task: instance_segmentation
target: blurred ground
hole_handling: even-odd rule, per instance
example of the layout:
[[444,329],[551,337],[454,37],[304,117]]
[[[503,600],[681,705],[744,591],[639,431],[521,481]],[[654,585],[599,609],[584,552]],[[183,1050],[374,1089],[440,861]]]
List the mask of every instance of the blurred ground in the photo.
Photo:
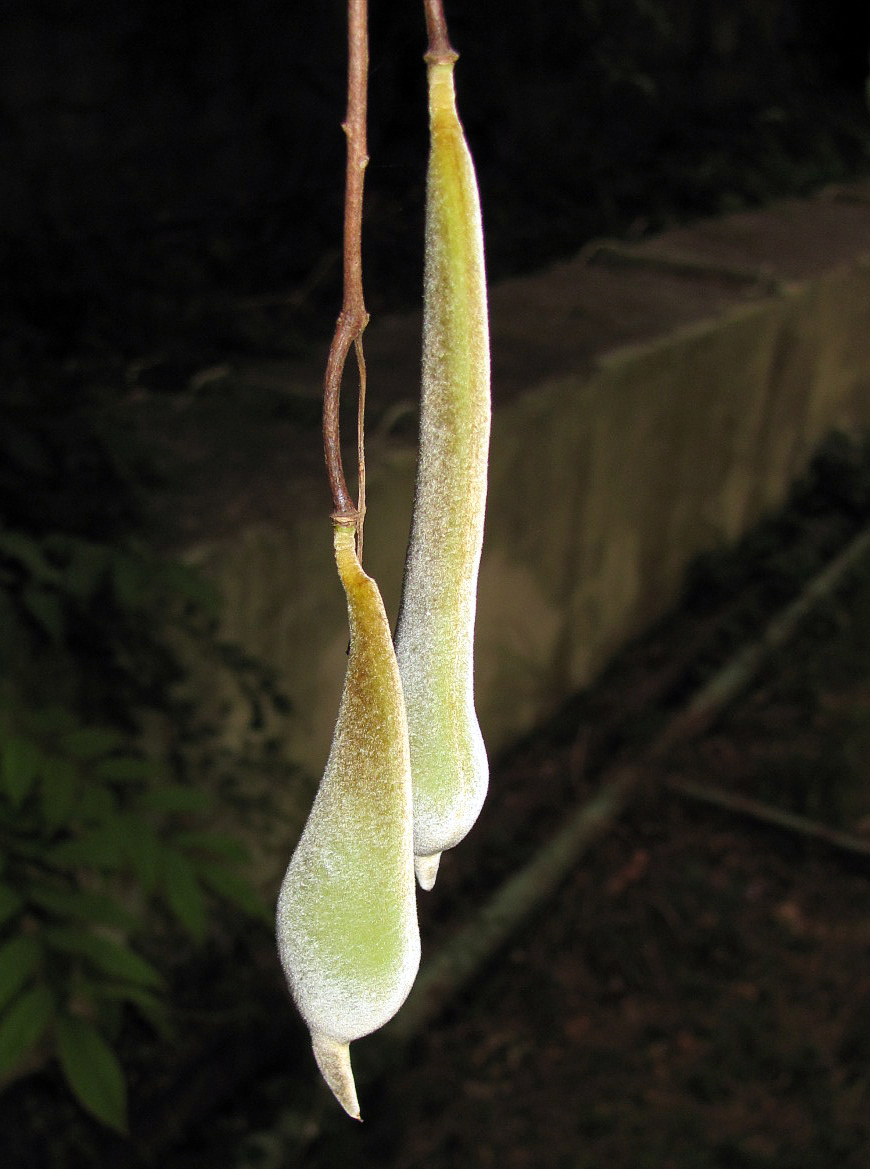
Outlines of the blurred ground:
[[[91,1161],[63,1155],[56,1165],[171,1166],[180,1169],[283,1166],[458,1169],[467,1165],[704,1169],[862,1169],[870,1164],[870,871],[864,858],[694,804],[662,789],[669,774],[744,792],[867,839],[870,820],[870,564],[864,564],[807,620],[797,636],[712,730],[653,769],[629,812],[591,851],[559,893],[397,1065],[366,1083],[368,1065],[381,1049],[378,1036],[354,1045],[365,1122],[361,1128],[345,1118],[317,1077],[304,1032],[280,986],[267,938],[220,956],[216,984],[204,994],[195,975],[178,988],[189,1050],[155,1076],[154,1051],[135,1056],[142,1091],[134,1121],[134,1146],[113,1144]],[[865,457],[844,441],[832,443],[782,515],[760,526],[733,552],[698,564],[679,608],[619,658],[594,690],[572,700],[553,723],[495,764],[490,795],[475,832],[445,860],[434,891],[420,899],[424,954],[436,951],[492,891],[560,827],[568,811],[594,792],[601,771],[622,752],[641,753],[650,736],[740,646],[750,641],[864,523],[870,513],[870,475]]]
[[[63,1091],[53,1069],[13,1086],[0,1101],[0,1163],[20,1169],[242,1169],[355,1167],[452,1169],[472,1165],[704,1169],[863,1169],[870,1164],[870,877],[867,860],[684,801],[660,786],[666,773],[739,790],[867,838],[870,810],[870,563],[810,616],[798,636],[711,732],[654,769],[629,812],[588,854],[561,891],[399,1063],[367,1082],[367,1068],[383,1043],[379,1035],[354,1045],[365,1124],[347,1121],[318,1079],[303,1026],[284,993],[269,933],[234,923],[204,951],[178,955],[173,1043],[128,1024],[120,1039],[131,1088],[131,1138],[115,1139],[84,1119]],[[642,752],[650,736],[737,647],[756,638],[766,623],[866,522],[870,512],[870,462],[865,451],[842,439],[826,450],[783,514],[751,533],[734,552],[697,564],[680,607],[617,660],[595,689],[572,700],[552,724],[494,764],[490,796],[475,831],[444,862],[434,891],[420,899],[424,953],[434,953],[494,889],[554,833],[620,751]]]
[[[791,835],[684,802],[657,786],[664,773],[742,791],[859,834],[870,829],[870,564],[865,564],[838,595],[815,612],[797,638],[710,734],[676,753],[621,822],[591,853],[538,920],[523,931],[442,1023],[419,1040],[405,1068],[394,1069],[363,1095],[363,1129],[348,1124],[327,1101],[320,1135],[298,1164],[456,1168],[471,1165],[709,1169],[736,1166],[802,1169],[870,1166],[870,874],[868,860],[816,846]],[[424,899],[423,936],[431,946],[451,918],[467,915],[482,883],[519,862],[531,839],[555,830],[567,808],[594,786],[595,759],[616,718],[625,736],[635,736],[630,710],[656,691],[676,696],[674,666],[699,635],[710,652],[717,639],[731,639],[789,561],[812,558],[806,530],[786,547],[744,566],[744,594],[705,618],[691,604],[623,658],[598,690],[497,770],[486,810],[475,833],[445,863],[434,892]]]

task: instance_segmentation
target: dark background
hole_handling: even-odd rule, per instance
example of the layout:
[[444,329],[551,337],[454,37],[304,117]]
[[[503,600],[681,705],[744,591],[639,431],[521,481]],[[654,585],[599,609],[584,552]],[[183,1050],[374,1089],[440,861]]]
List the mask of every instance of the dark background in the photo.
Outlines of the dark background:
[[[45,345],[57,354],[118,348],[127,355],[176,333],[218,346],[293,349],[330,328],[339,300],[346,13],[340,0],[217,2],[162,0],[7,0],[0,9],[0,306],[14,351]],[[805,191],[868,167],[868,115],[864,95],[870,16],[864,5],[786,0],[747,1],[631,0],[622,4],[519,1],[508,6],[492,3],[447,4],[451,36],[462,55],[457,74],[460,107],[480,174],[491,277],[534,268],[600,234],[640,234],[681,218],[726,211]],[[370,150],[364,239],[366,296],[374,311],[419,300],[423,179],[426,147],[423,5],[374,2],[371,7]],[[271,297],[280,308],[270,330],[253,335],[238,323],[239,298]]]

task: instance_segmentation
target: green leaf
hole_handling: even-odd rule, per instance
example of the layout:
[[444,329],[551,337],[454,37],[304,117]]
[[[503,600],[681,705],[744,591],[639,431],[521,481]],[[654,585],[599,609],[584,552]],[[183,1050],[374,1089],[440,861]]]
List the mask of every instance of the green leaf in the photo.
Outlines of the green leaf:
[[14,809],[18,809],[25,799],[33,784],[40,766],[40,754],[35,744],[29,740],[13,735],[2,742],[2,770],[3,786]]
[[112,728],[97,726],[79,728],[64,737],[63,742],[64,749],[77,758],[84,760],[90,760],[107,755],[123,746],[125,742],[124,737],[116,730]]
[[250,859],[249,851],[243,843],[232,836],[217,833],[189,831],[173,834],[173,843],[186,853],[195,852],[205,853],[213,857],[219,857],[231,863],[243,864]]
[[51,847],[47,852],[48,860],[57,865],[67,867],[87,866],[102,871],[115,871],[121,866],[122,856],[121,843],[114,822],[85,831],[80,835],[63,841]]
[[143,793],[138,806],[145,810],[167,813],[191,813],[207,811],[211,806],[211,800],[206,793],[180,785],[168,785]]
[[54,582],[57,578],[57,572],[48,562],[40,545],[36,540],[19,532],[7,531],[0,531],[0,554],[16,561],[28,570],[31,577],[36,580]]
[[23,903],[23,899],[17,891],[7,885],[0,885],[0,926],[10,919],[21,907]]
[[57,1046],[60,1063],[67,1083],[82,1107],[107,1126],[123,1134],[127,1129],[127,1092],[122,1068],[115,1054],[95,1027],[83,1019],[63,1015],[57,1019]]
[[28,712],[28,724],[40,734],[49,735],[59,735],[70,731],[78,725],[76,718],[70,710],[65,707],[56,704]]
[[216,616],[220,608],[220,594],[216,587],[199,572],[177,561],[164,562],[161,571],[161,575],[166,586],[180,597],[200,608],[208,615]]
[[37,968],[41,958],[42,950],[36,938],[31,935],[13,937],[0,948],[0,1013],[17,994]]
[[34,882],[28,889],[28,896],[31,901],[58,917],[79,919],[83,921],[125,929],[133,929],[137,923],[136,918],[119,904],[115,899],[107,895],[74,889],[66,889],[42,885]]
[[95,1002],[108,1000],[132,1005],[161,1037],[167,1038],[172,1034],[166,1003],[157,995],[146,989],[126,983],[96,982],[82,981],[77,990],[83,997]]
[[63,573],[63,586],[68,593],[82,601],[89,601],[95,594],[107,569],[109,556],[108,551],[101,546],[84,541],[75,541],[70,550],[71,554],[70,559]]
[[144,607],[147,600],[147,578],[143,564],[131,556],[120,554],[113,558],[111,569],[113,590],[119,605],[124,609],[136,611]]
[[128,947],[103,936],[72,927],[53,927],[44,930],[43,935],[47,945],[57,950],[82,957],[94,967],[111,977],[148,987],[159,987],[164,981],[156,969]]
[[86,784],[77,808],[77,815],[85,823],[107,825],[115,819],[117,814],[117,803],[114,791],[104,785]]
[[123,851],[124,856],[146,891],[150,892],[156,885],[160,875],[164,851],[161,841],[152,828],[140,819],[130,816],[118,818],[114,838],[115,842]]
[[200,940],[205,936],[207,928],[207,913],[205,901],[193,867],[187,859],[179,854],[167,850],[164,858],[163,883],[167,901],[175,916],[189,931],[195,939]]
[[157,762],[130,755],[107,756],[96,764],[94,775],[101,780],[118,783],[134,783],[152,779],[159,775],[162,769]]
[[214,892],[227,901],[237,906],[250,916],[271,926],[274,922],[274,911],[245,879],[214,862],[204,862],[198,866],[198,872],[202,879]]
[[[6,849],[9,856],[14,856],[19,860],[24,859],[31,860],[39,864],[44,864],[49,850],[44,840],[39,839],[31,840],[22,832],[18,831],[14,836],[7,837]],[[5,857],[0,853],[0,862],[5,862]]]
[[68,824],[76,802],[78,772],[74,765],[68,760],[58,756],[46,756],[42,763],[42,777],[41,790],[43,815],[48,829],[56,829]]
[[21,647],[23,638],[29,637],[29,629],[25,628],[19,607],[13,603],[6,589],[5,578],[7,574],[3,573],[4,579],[0,587],[0,629],[4,633],[0,643],[0,651],[7,660],[13,656],[16,648]]
[[32,1048],[38,1043],[47,1029],[53,1013],[53,1000],[50,992],[46,986],[36,986],[20,995],[0,1019],[0,1077],[15,1069]]
[[64,641],[66,622],[58,596],[53,592],[35,585],[28,585],[21,594],[22,602],[27,611],[36,623],[56,645]]

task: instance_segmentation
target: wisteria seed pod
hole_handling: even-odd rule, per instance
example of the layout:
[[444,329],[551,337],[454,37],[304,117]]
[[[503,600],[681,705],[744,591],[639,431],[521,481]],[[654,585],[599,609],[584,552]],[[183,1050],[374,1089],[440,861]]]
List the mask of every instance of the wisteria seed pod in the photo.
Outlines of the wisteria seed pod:
[[432,61],[428,65],[430,140],[426,204],[422,388],[419,459],[413,516],[396,636],[396,649],[407,709],[414,797],[414,846],[417,877],[424,890],[434,885],[441,852],[459,843],[477,819],[488,787],[488,763],[474,704],[473,659],[477,580],[483,537],[491,411],[488,316],[481,218],[474,167],[456,111],[452,61]]
[[359,1118],[359,1107],[350,1062],[349,1043],[381,1027],[396,1013],[410,991],[419,965],[420,943],[416,912],[412,850],[411,783],[409,748],[401,685],[388,623],[377,584],[362,569],[355,551],[353,526],[334,524],[334,547],[339,574],[346,594],[350,627],[350,649],[344,688],[330,753],[314,804],[283,881],[277,906],[277,936],[280,955],[291,993],[311,1033],[314,1054],[324,1078],[348,1114]]

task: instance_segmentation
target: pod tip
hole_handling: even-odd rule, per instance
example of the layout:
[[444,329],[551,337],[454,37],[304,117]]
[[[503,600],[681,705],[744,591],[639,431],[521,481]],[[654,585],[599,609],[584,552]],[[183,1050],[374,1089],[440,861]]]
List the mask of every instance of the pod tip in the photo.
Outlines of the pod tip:
[[419,885],[425,891],[429,891],[434,886],[442,854],[438,852],[427,856],[416,856],[414,860],[415,870]]
[[319,1070],[338,1101],[351,1118],[361,1121],[360,1110],[350,1061],[349,1044],[340,1042],[322,1033],[312,1032],[312,1047]]

